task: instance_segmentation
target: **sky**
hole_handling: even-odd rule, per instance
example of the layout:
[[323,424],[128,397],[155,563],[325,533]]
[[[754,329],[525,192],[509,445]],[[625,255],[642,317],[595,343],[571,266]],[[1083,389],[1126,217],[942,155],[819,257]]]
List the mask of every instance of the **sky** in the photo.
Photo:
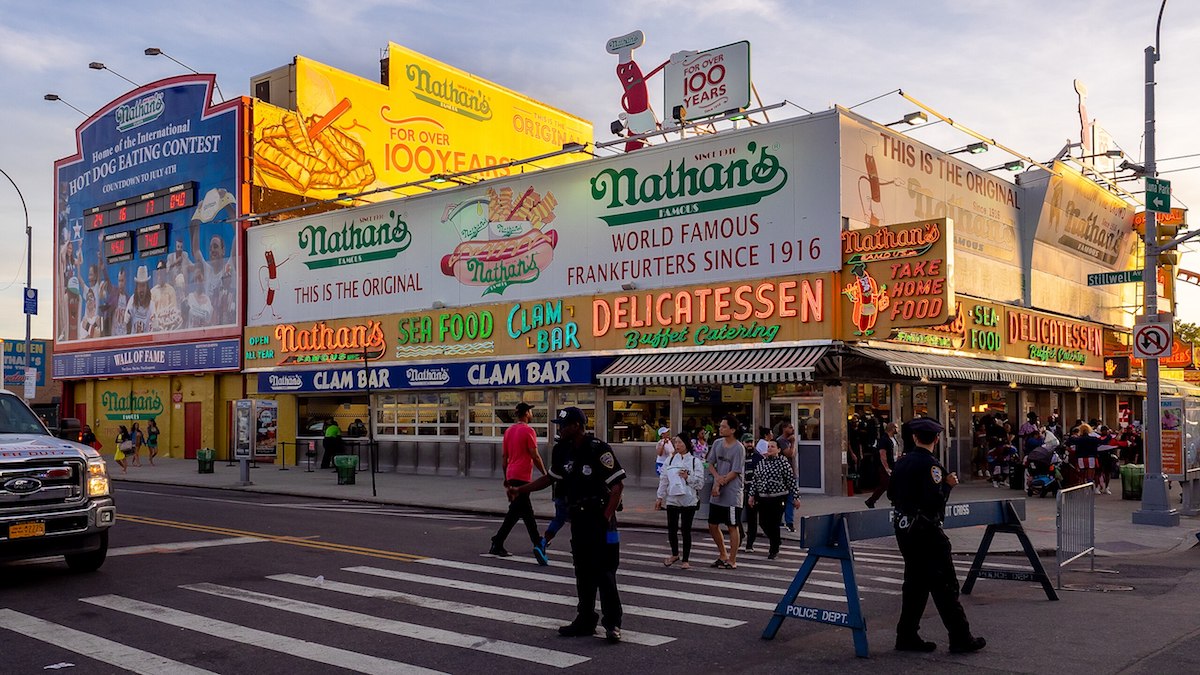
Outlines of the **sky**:
[[[1160,0],[929,0],[905,4],[887,0],[662,0],[652,3],[366,0],[287,2],[276,0],[207,0],[201,3],[131,0],[118,2],[0,0],[0,165],[23,194],[33,235],[33,287],[40,291],[40,311],[33,321],[33,338],[51,337],[53,161],[74,152],[74,128],[85,119],[65,102],[90,114],[133,87],[121,77],[142,84],[187,72],[168,58],[144,56],[144,48],[156,47],[195,70],[214,73],[225,98],[249,94],[250,77],[289,63],[298,54],[378,82],[380,52],[392,41],[592,121],[599,141],[613,140],[607,128],[621,110],[614,57],[605,51],[606,40],[640,29],[647,42],[633,54],[646,72],[679,50],[703,50],[743,40],[750,41],[752,79],[763,104],[789,103],[770,114],[773,120],[842,105],[884,124],[915,110],[898,89],[959,123],[1035,159],[1047,161],[1080,135],[1075,79],[1087,85],[1089,114],[1135,162],[1143,161],[1145,48],[1153,45]],[[1172,184],[1175,204],[1200,203],[1200,131],[1194,121],[1200,100],[1195,64],[1200,62],[1200,3],[1176,0],[1165,7],[1156,79],[1158,169]],[[24,339],[25,217],[18,194],[0,175],[0,338]],[[914,138],[945,151],[974,140],[943,123],[911,132]],[[1200,323],[1200,287],[1180,283],[1179,318]],[[985,168],[1012,158],[997,149],[978,156],[958,155]],[[662,118],[660,77],[650,80],[652,104]],[[1183,256],[1181,268],[1200,271],[1200,251]],[[104,62],[110,71],[89,70],[92,61]],[[61,102],[44,101],[45,93],[59,94]],[[1140,182],[1125,187],[1140,193]]]

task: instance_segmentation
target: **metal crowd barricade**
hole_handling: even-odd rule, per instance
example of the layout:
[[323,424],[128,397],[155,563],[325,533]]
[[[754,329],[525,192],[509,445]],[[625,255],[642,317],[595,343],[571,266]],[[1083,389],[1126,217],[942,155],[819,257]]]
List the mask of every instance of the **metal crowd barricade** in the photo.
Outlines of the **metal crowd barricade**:
[[[851,542],[894,535],[891,511],[880,509],[804,517],[801,521],[801,546],[807,549],[807,556],[763,632],[762,639],[773,639],[786,618],[795,618],[851,629],[856,656],[868,657],[867,622],[861,605],[854,568],[854,559]],[[952,503],[947,505],[943,527],[947,529],[983,525],[988,526],[962,588],[963,594],[969,594],[978,578],[1040,583],[1049,601],[1059,599],[1021,523],[1025,515],[1025,499]],[[795,604],[797,598],[809,596],[801,591],[821,558],[839,561],[846,595],[847,609],[833,609]],[[1015,534],[1030,564],[1030,570],[984,568],[984,562],[997,532]]]
[[1056,499],[1057,543],[1056,561],[1057,565],[1057,588],[1062,589],[1062,571],[1064,567],[1086,555],[1091,555],[1091,571],[1095,572],[1095,502],[1094,483],[1089,482],[1084,484],[1058,491]]

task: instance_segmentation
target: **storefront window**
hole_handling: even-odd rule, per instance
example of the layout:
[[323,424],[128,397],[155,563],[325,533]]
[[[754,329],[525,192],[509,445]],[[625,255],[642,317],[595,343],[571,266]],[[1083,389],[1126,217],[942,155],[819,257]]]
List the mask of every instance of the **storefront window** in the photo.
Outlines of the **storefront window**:
[[712,438],[722,416],[733,413],[744,427],[749,427],[752,422],[754,385],[724,385],[715,384],[686,386],[683,391],[683,420],[682,429],[693,434],[701,428]]
[[890,386],[885,384],[847,384],[847,437],[850,450],[858,456],[875,448],[879,438],[883,435],[886,424],[892,420]]
[[515,406],[522,401],[532,406],[533,418],[530,425],[541,439],[547,437],[548,419],[545,390],[514,390],[510,391],[477,391],[468,393],[468,436],[472,438],[501,438],[508,427],[515,423]]
[[791,397],[806,396],[820,396],[822,392],[822,388],[820,384],[811,382],[790,382],[786,383],[771,383],[766,385],[767,398]]
[[297,436],[304,437],[323,436],[325,424],[329,419],[335,419],[345,436],[350,424],[357,419],[366,422],[369,418],[367,399],[363,396],[346,398],[342,397],[314,397],[301,399],[298,408],[298,425]]
[[662,426],[670,427],[670,399],[665,397],[660,399],[643,398],[610,400],[608,406],[608,442],[613,443],[642,442],[656,442],[658,437],[657,429]]
[[380,437],[391,436],[458,436],[460,409],[462,394],[455,392],[420,392],[380,395],[376,414],[376,435]]
[[900,385],[900,408],[902,420],[908,420],[918,417],[930,416],[930,403],[935,400],[935,385]]

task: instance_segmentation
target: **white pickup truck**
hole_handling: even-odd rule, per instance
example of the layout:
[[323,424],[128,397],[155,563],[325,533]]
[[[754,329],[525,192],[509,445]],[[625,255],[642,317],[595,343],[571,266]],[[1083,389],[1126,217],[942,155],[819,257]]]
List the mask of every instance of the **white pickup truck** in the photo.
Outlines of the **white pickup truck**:
[[103,564],[108,551],[108,532],[116,518],[116,509],[104,459],[91,447],[52,436],[23,400],[11,392],[0,390],[0,561],[62,555],[72,571],[93,572]]

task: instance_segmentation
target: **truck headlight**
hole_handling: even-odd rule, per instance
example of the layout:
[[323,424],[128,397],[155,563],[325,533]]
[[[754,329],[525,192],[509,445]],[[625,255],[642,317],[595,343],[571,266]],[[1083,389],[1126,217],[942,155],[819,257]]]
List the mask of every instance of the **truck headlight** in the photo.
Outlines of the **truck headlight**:
[[93,459],[88,462],[87,488],[89,496],[107,496],[110,492],[110,484],[104,459]]

